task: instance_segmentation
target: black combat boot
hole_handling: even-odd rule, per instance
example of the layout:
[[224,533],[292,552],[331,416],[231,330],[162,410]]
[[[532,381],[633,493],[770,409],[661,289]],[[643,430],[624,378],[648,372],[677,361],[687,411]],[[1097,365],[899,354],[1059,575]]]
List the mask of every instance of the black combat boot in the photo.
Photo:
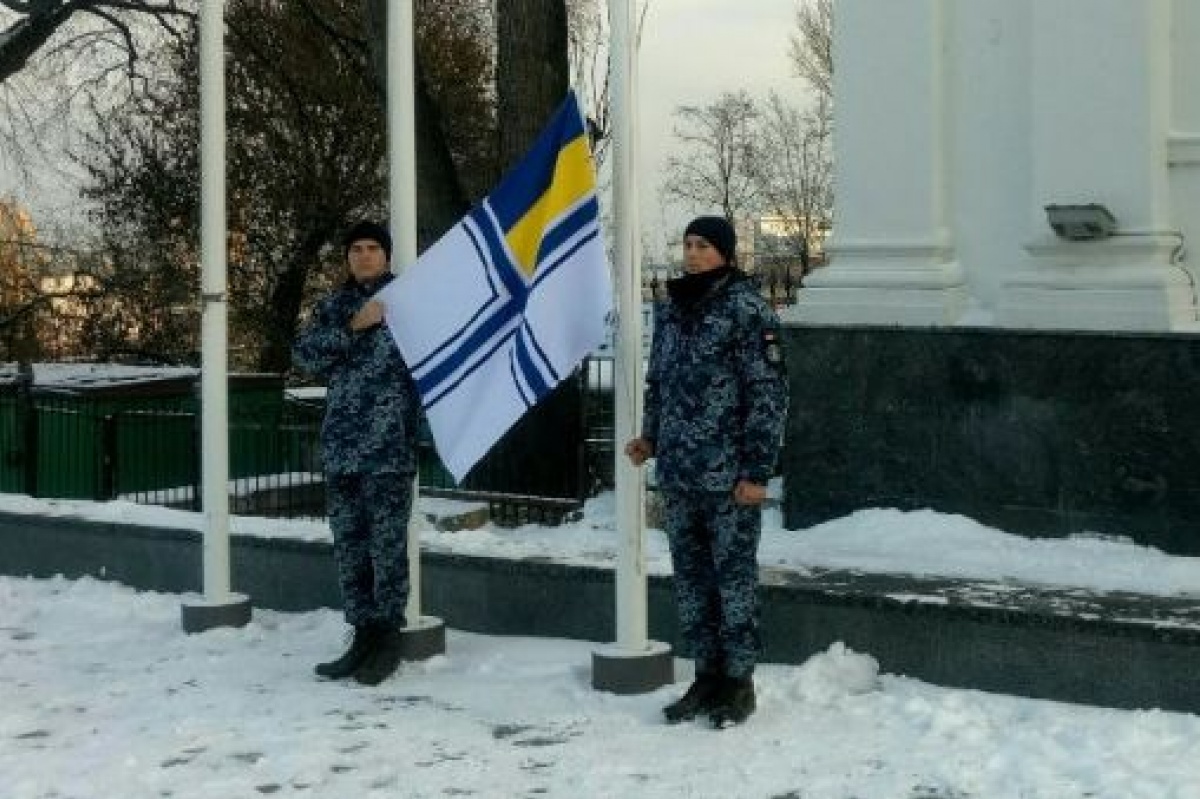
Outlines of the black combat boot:
[[694,681],[687,690],[678,700],[664,707],[663,712],[668,723],[672,724],[694,719],[698,714],[709,710],[713,699],[722,681],[721,674],[714,672],[698,672]]
[[371,625],[361,625],[354,628],[351,641],[348,650],[335,660],[318,664],[314,670],[318,676],[328,679],[341,679],[351,676],[367,660],[380,636],[381,629]]
[[354,678],[358,683],[369,686],[379,685],[396,671],[403,658],[403,633],[401,628],[389,626],[381,630],[376,644],[366,659],[354,673]]
[[717,691],[709,711],[709,718],[714,728],[721,728],[743,723],[756,709],[756,698],[752,677],[739,678],[725,677]]

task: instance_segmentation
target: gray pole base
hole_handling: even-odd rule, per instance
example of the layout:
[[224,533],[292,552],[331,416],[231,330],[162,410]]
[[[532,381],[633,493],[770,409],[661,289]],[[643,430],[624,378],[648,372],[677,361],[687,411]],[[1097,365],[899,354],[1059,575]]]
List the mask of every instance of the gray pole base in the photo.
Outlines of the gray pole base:
[[225,601],[217,602],[202,600],[191,604],[185,603],[181,609],[182,628],[187,634],[199,633],[219,627],[243,627],[250,621],[252,613],[250,600],[247,596],[239,594],[230,594]]
[[422,661],[446,652],[446,629],[442,620],[434,617],[422,616],[415,625],[406,626],[402,631],[403,647],[403,659],[407,661]]
[[593,676],[592,683],[593,689],[625,695],[647,693],[674,682],[674,657],[668,644],[650,640],[644,650],[632,651],[613,644],[592,654]]

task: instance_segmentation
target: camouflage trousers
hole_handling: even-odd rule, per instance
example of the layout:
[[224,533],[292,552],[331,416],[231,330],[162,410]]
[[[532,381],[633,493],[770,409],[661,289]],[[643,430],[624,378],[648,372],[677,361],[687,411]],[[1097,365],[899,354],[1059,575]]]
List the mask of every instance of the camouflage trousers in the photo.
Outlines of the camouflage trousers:
[[363,474],[331,474],[327,476],[327,496],[329,523],[333,534],[335,558],[347,622],[355,626],[378,624],[400,627],[405,625],[405,611],[410,589],[407,547],[407,529],[412,503],[413,474],[392,472]]
[[698,671],[720,672],[736,678],[747,677],[753,672],[760,651],[757,550],[761,534],[761,507],[736,505],[731,494],[663,491],[663,525],[668,537],[673,564],[675,593],[684,655],[694,657]]

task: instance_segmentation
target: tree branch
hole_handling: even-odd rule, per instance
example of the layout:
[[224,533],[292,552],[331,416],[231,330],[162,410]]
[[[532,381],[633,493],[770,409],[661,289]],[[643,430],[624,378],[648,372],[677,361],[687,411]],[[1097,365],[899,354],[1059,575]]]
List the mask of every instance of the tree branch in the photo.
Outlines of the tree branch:
[[4,6],[26,14],[0,33],[0,84],[25,67],[29,60],[77,10],[78,2],[52,2],[48,0],[31,0],[27,3],[14,0],[4,0]]
[[164,29],[177,36],[179,31],[167,21],[172,18],[191,19],[196,15],[175,0],[47,0],[0,0],[0,5],[20,15],[18,19],[0,32],[0,84],[25,68],[31,58],[78,12],[88,12],[103,19],[121,32],[131,52],[135,52],[126,24],[118,20],[112,12],[122,12],[146,14],[155,18]]

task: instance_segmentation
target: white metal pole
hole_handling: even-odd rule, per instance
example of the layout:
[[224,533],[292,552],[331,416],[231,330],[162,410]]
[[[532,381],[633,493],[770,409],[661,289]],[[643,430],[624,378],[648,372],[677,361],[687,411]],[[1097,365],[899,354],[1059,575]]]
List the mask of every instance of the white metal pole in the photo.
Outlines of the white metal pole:
[[201,122],[201,183],[202,199],[201,244],[203,313],[202,338],[201,414],[204,530],[203,557],[203,588],[208,602],[225,602],[230,593],[228,473],[227,345],[225,172],[226,162],[225,143],[224,0],[205,0],[200,7]]
[[623,455],[623,443],[637,435],[641,416],[642,313],[640,247],[636,177],[636,44],[634,40],[634,11],[629,0],[616,0],[611,7],[613,78],[613,180],[615,235],[615,268],[617,273],[619,334],[616,352],[616,379],[615,404],[617,523],[620,536],[616,580],[617,647],[624,650],[641,651],[648,647],[647,606],[647,585],[644,550],[644,483],[642,471],[631,466]]
[[[387,11],[387,81],[390,181],[390,226],[394,241],[392,260],[393,271],[406,268],[416,260],[417,252],[415,99],[415,57],[413,0],[389,0]],[[412,521],[418,517],[419,484],[414,480],[413,493],[413,512],[408,525],[408,553],[410,569],[410,589],[406,615],[409,626],[417,625],[421,618],[421,579],[419,527]]]

